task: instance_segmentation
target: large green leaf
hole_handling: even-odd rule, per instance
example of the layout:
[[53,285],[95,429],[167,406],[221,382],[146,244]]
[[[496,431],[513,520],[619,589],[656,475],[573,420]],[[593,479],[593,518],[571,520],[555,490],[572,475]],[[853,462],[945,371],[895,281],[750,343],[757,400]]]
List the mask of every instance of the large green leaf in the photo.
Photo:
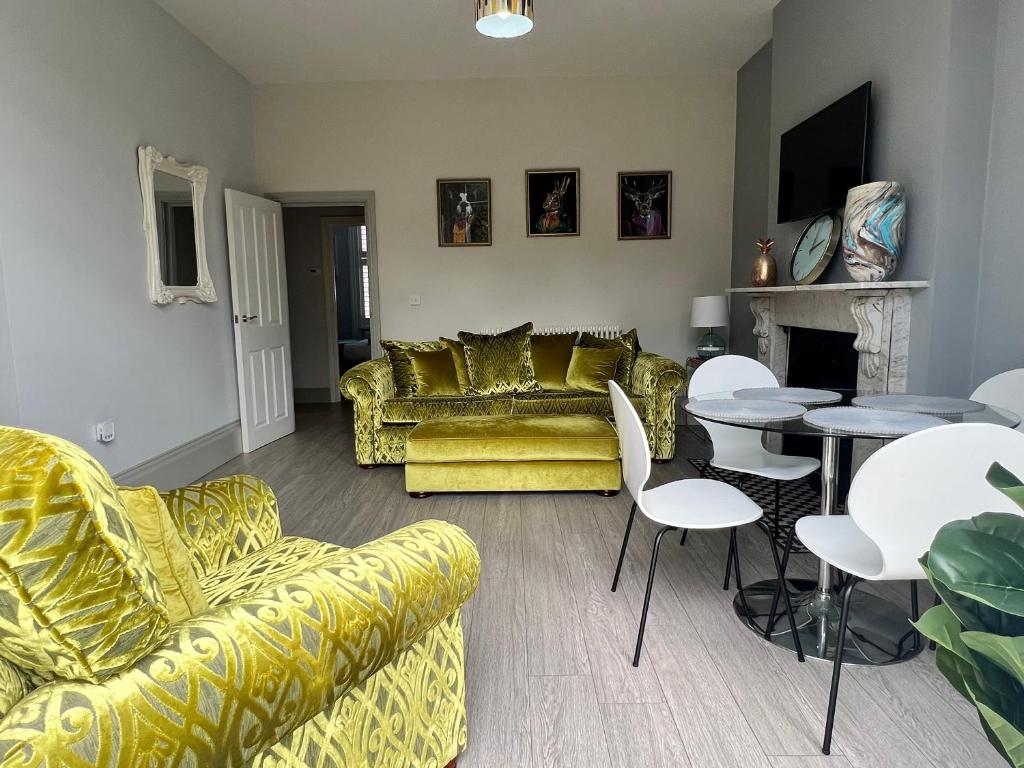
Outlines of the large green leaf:
[[[1000,634],[1024,635],[1024,518],[1006,513],[985,513],[967,521],[956,521],[943,527],[936,536],[927,555],[927,568],[933,580],[939,582],[949,590],[995,610],[996,614],[952,599],[952,608],[968,628],[974,630],[982,629]],[[965,610],[981,622],[980,628],[960,614]],[[943,600],[948,597],[940,590]]]
[[[966,646],[971,651],[982,655],[1015,679],[1019,688],[1024,679],[1024,637],[1007,637],[984,632],[963,632],[959,637],[962,646]],[[1020,694],[1024,696],[1024,689],[1020,689]]]
[[1024,510],[1024,483],[1000,464],[995,462],[990,468],[986,476],[988,482],[1007,496]]
[[973,664],[973,658],[968,648],[962,640],[962,625],[948,605],[940,604],[928,610],[917,622],[913,622],[913,626],[919,630],[923,635],[967,662]]
[[1024,767],[1024,734],[1016,727],[1008,722],[992,709],[981,703],[977,703],[977,707],[980,714],[989,739],[1007,761],[1016,768]]

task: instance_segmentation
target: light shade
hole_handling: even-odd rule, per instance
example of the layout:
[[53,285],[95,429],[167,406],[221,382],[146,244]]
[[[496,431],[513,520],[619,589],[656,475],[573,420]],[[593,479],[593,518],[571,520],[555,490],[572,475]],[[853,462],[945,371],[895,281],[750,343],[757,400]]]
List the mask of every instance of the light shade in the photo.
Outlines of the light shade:
[[533,29],[533,0],[476,0],[476,29],[483,35],[495,38],[511,38],[524,35]]
[[705,328],[724,327],[728,326],[729,320],[729,312],[727,296],[703,296],[694,298],[692,302],[690,325],[696,328],[701,327]]

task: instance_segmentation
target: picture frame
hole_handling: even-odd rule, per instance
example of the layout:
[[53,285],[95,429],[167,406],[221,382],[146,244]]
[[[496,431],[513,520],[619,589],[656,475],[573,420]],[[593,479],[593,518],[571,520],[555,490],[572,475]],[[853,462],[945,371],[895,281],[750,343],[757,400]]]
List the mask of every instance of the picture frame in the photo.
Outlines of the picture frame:
[[580,236],[580,168],[558,168],[553,169],[535,169],[526,171],[526,216],[528,237]]
[[654,240],[671,238],[672,192],[672,172],[668,170],[658,171],[643,171],[619,172],[617,189],[618,209],[618,240]]
[[491,207],[491,178],[441,178],[436,181],[437,199],[438,247],[472,247],[492,245]]

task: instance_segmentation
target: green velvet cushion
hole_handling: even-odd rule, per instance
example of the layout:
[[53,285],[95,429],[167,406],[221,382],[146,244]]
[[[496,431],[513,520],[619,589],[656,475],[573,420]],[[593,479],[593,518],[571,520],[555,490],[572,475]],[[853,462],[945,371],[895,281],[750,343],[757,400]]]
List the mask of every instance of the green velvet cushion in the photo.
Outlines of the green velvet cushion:
[[623,357],[613,379],[627,392],[631,390],[633,366],[640,349],[637,331],[635,328],[622,335],[612,339],[601,338],[587,332],[582,333],[579,344],[580,347],[605,349],[610,348],[624,348],[628,351],[628,355]]
[[459,332],[459,338],[465,346],[468,375],[473,392],[479,394],[495,394],[533,391],[541,388],[536,379],[530,352],[530,338],[532,334],[532,322],[496,335],[484,335]]
[[453,355],[450,349],[445,348],[440,350],[432,351],[407,350],[407,354],[412,365],[415,379],[415,397],[461,395],[462,391],[460,387]]
[[532,360],[537,381],[544,390],[566,390],[566,377],[576,339],[576,333],[556,334],[533,335],[530,340]]
[[387,356],[391,365],[396,392],[396,396],[407,397],[414,395],[416,390],[416,381],[411,361],[407,354],[409,350],[426,351],[434,351],[445,348],[443,343],[439,341],[411,342],[391,340],[382,340],[381,345]]
[[622,348],[611,348],[603,349],[576,347],[572,352],[571,360],[566,378],[566,386],[569,390],[606,393],[608,389],[608,381],[614,379],[623,359],[628,353]]
[[455,340],[442,337],[440,341],[451,351],[453,358],[460,387],[463,394],[470,393],[471,389],[466,359],[465,347],[462,342]]

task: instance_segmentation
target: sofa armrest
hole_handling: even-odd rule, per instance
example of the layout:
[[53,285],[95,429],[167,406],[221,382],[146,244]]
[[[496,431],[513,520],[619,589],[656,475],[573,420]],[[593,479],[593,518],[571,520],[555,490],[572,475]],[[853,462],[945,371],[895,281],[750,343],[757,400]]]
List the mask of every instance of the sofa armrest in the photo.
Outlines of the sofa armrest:
[[237,475],[183,487],[161,495],[191,556],[198,575],[202,577],[216,572],[232,561],[261,549],[283,536],[275,495],[268,485],[258,478],[248,475]]
[[339,385],[342,395],[354,403],[355,452],[357,464],[372,465],[377,463],[375,436],[383,421],[383,404],[395,396],[396,391],[391,364],[385,356],[359,364],[348,371],[341,377]]
[[348,693],[453,614],[470,596],[478,585],[480,562],[475,545],[461,529],[443,522],[429,521],[408,527],[369,544],[339,553],[337,561],[218,607],[205,614],[174,625],[168,639],[130,669],[99,684],[64,682],[47,685],[24,697],[0,723],[0,767],[91,765],[114,767],[195,765],[237,768]]
[[633,370],[632,389],[634,394],[645,398],[645,422],[648,428],[653,457],[660,460],[672,459],[675,451],[675,398],[687,383],[687,373],[682,365],[666,357],[642,351],[637,357]]

